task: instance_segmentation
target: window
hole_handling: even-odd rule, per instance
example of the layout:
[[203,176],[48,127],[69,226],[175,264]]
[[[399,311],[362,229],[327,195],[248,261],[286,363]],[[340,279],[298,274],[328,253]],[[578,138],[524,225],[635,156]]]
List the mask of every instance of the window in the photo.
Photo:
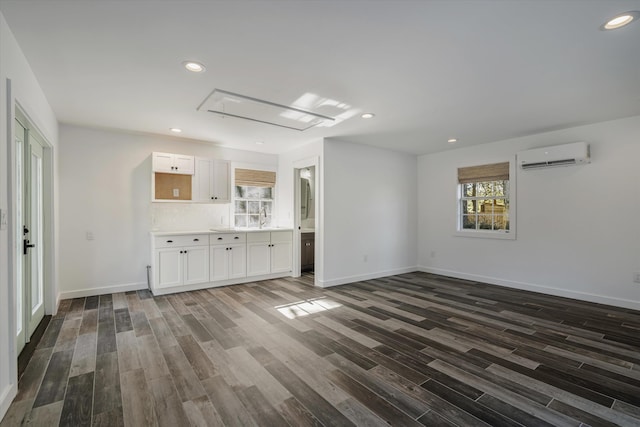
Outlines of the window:
[[510,213],[510,166],[509,162],[461,168],[458,169],[458,230],[461,235],[478,235],[494,237],[505,236],[512,230],[512,224]]
[[276,172],[244,169],[235,169],[235,178],[234,217],[236,227],[246,227],[251,228],[266,227],[270,227],[272,223],[273,206],[274,202],[275,176]]

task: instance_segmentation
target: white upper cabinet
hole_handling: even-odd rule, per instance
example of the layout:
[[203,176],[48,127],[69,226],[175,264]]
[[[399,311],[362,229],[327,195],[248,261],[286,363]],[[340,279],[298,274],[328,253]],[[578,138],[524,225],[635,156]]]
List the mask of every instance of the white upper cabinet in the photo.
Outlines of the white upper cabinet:
[[168,153],[154,152],[152,155],[152,171],[154,172],[178,174],[193,175],[194,173],[194,156]]
[[195,174],[193,182],[193,201],[207,203],[230,203],[230,162],[223,160],[216,160],[200,158],[196,158],[195,163]]

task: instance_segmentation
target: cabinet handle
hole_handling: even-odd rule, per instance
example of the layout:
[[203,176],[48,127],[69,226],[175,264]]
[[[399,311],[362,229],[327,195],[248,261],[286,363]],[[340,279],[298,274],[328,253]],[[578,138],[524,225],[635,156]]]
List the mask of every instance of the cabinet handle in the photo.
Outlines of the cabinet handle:
[[180,254],[184,253],[182,252],[184,251],[180,251]]
[[311,245],[308,241],[306,244],[307,247],[311,246]]
[[212,195],[211,197],[212,201],[214,198]]
[[196,242],[200,240],[198,238],[194,238],[196,239],[193,239],[193,241],[197,241]]
[[169,243],[173,243],[173,240],[168,240],[165,242]]
[[187,252],[185,249],[184,253],[186,254]]
[[222,237],[218,237],[217,240],[223,240],[223,238]]
[[238,238],[239,240],[239,236],[237,236],[233,238],[237,240]]

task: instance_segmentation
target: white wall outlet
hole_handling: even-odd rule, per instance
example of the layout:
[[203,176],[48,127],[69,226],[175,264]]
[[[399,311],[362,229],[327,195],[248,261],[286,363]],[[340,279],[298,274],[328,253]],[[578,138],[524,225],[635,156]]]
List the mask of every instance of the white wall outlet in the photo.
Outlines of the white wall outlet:
[[86,240],[90,240],[88,241],[94,240],[94,236],[93,232],[89,231],[87,231],[86,234]]
[[0,230],[4,230],[7,229],[8,225],[8,221],[7,212],[5,209],[0,209]]
[[173,189],[173,197],[177,197],[175,198],[179,197],[179,189]]
[[633,281],[636,283],[640,283],[640,272],[635,272],[634,275]]
[[368,255],[366,254],[364,255],[363,256],[363,260],[364,262],[368,262]]

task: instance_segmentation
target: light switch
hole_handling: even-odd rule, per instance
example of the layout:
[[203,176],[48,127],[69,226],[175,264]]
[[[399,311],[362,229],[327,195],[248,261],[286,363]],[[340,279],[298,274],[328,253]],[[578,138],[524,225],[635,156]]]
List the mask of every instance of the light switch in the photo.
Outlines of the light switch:
[[173,197],[177,197],[175,198],[179,197],[179,189],[175,188],[177,189],[173,189]]
[[89,231],[87,231],[86,234],[86,240],[94,240],[94,236],[93,232]]
[[0,209],[0,229],[3,230],[7,229],[8,225],[7,211],[4,209]]

